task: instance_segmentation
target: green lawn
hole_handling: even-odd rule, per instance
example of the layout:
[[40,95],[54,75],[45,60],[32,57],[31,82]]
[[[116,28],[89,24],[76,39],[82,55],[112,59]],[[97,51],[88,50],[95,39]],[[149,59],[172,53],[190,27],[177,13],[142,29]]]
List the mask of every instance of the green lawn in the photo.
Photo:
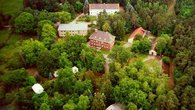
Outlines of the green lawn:
[[162,67],[159,60],[155,59],[152,59],[145,62],[146,69],[147,68],[148,68],[152,71],[157,71],[158,73],[162,73],[163,69],[162,71]]
[[23,8],[23,0],[0,0],[0,13],[2,13],[6,15],[13,15],[17,13],[17,12]]
[[0,33],[0,43],[1,43],[5,42],[8,38],[9,34],[9,31],[5,30],[1,30]]
[[6,30],[0,30],[0,43],[5,42],[6,42],[6,45],[2,48],[0,50],[0,55],[1,61],[2,61],[4,62],[0,64],[0,71],[6,71],[7,62],[14,56],[16,52],[20,51],[20,46],[24,37],[20,35],[15,34],[11,34],[8,40],[8,37],[10,33],[10,31]]
[[26,38],[24,39],[28,39],[28,37],[26,37],[16,34],[11,34],[8,40],[8,37],[10,33],[10,31],[8,30],[0,30],[0,43],[5,42],[6,42],[6,45],[2,48],[0,50],[0,55],[4,57],[6,59],[7,59],[11,58],[14,54],[15,52],[19,51],[19,49],[23,39]]

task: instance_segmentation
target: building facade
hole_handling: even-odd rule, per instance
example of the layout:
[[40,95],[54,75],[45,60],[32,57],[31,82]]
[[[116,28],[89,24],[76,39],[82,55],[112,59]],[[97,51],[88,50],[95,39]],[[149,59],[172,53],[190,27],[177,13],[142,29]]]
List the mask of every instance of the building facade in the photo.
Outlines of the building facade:
[[150,32],[146,30],[141,27],[140,27],[136,29],[135,29],[131,35],[129,36],[128,41],[129,43],[133,43],[134,38],[138,35],[142,36],[144,38],[149,32],[150,34]]
[[92,48],[93,47],[104,50],[111,50],[114,45],[115,41],[115,36],[111,35],[110,33],[97,30],[95,30],[95,31],[89,38],[90,42],[89,40],[89,44]]
[[114,14],[115,12],[119,12],[120,9],[119,4],[89,4],[89,15],[94,16],[98,16],[99,13],[105,11],[109,14]]
[[88,25],[83,23],[79,23],[81,24],[60,24],[58,28],[58,34],[60,37],[64,37],[68,34],[72,36],[75,35],[80,35],[84,36],[88,34]]

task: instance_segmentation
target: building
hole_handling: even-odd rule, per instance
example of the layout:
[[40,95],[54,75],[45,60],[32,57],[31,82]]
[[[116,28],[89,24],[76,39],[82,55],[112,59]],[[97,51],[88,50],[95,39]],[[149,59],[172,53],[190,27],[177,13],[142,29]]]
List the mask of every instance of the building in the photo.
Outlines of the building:
[[80,71],[78,69],[75,65],[73,68],[72,66],[72,71],[74,74]]
[[84,23],[80,23],[78,24],[60,24],[58,27],[58,33],[60,37],[66,37],[64,36],[68,33],[71,35],[83,35],[83,36],[87,35],[88,29],[88,25]]
[[150,32],[146,30],[141,27],[140,27],[136,29],[135,29],[131,35],[130,36],[128,40],[129,43],[133,43],[134,38],[138,35],[143,36],[141,37],[146,37],[144,36]]
[[90,42],[89,40],[89,44],[92,48],[93,47],[105,50],[111,50],[115,42],[115,36],[112,35],[108,32],[98,31],[100,30],[95,30],[95,31],[89,38]]
[[96,16],[98,16],[99,13],[105,11],[109,14],[114,14],[115,12],[119,12],[120,9],[119,4],[89,4],[89,15]]
[[44,88],[39,84],[37,83],[32,86],[33,91],[37,94],[41,94],[44,90]]
[[122,104],[116,103],[111,105],[105,110],[124,110],[124,106]]

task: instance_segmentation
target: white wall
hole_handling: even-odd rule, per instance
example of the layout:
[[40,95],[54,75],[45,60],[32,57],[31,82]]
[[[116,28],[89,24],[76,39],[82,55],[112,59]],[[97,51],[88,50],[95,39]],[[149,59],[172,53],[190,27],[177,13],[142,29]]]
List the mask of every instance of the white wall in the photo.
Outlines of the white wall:
[[[89,15],[94,16],[98,16],[99,13],[104,11],[103,9],[90,9],[89,11]],[[119,10],[117,9],[107,9],[105,10],[108,14],[114,14],[115,12],[119,12]]]

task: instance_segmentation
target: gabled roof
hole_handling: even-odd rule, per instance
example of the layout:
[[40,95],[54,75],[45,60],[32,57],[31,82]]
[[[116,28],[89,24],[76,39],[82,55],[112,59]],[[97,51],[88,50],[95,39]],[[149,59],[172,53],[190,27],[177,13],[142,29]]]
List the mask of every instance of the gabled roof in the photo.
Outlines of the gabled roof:
[[60,30],[87,30],[88,29],[88,25],[84,23],[79,23],[77,24],[60,24],[58,28],[58,32]]
[[119,4],[89,4],[89,9],[119,9]]
[[147,31],[145,30],[141,27],[140,27],[136,29],[135,29],[133,33],[131,34],[129,38],[133,38],[137,35],[145,35],[143,34]]
[[97,30],[89,37],[89,39],[93,39],[94,40],[108,43],[113,43],[111,42],[115,41],[115,36],[111,35],[109,32],[105,32]]

